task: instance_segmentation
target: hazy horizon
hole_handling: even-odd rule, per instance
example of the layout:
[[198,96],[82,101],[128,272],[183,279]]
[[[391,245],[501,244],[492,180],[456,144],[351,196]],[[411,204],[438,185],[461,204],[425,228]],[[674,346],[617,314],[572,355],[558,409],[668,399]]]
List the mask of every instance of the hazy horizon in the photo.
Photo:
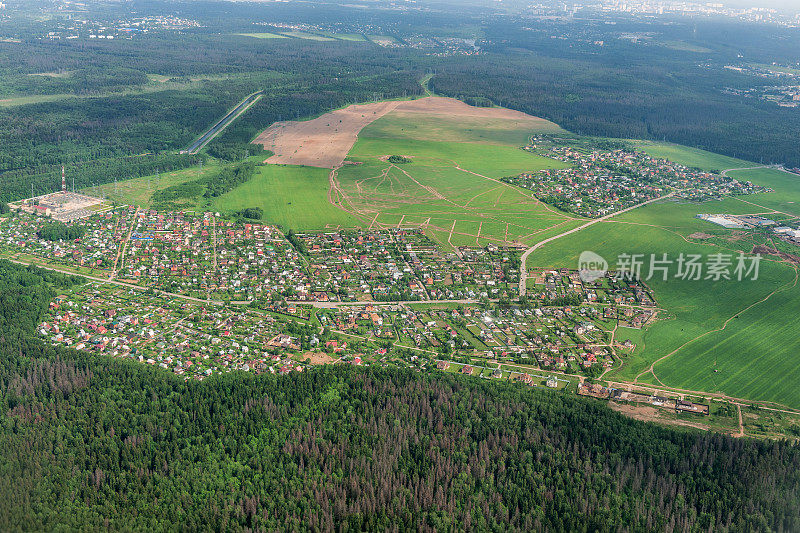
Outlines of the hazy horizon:
[[721,2],[725,5],[740,7],[746,7],[750,6],[757,7],[767,7],[776,9],[800,11],[800,0],[730,0],[732,1]]

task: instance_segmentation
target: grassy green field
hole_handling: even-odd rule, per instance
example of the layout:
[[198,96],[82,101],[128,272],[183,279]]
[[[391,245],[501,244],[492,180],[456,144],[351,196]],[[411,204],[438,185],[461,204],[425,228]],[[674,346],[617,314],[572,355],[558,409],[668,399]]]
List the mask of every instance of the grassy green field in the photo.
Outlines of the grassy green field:
[[[520,149],[536,126],[551,132],[554,126],[547,121],[529,122],[524,130],[517,121],[488,120],[482,127],[475,119],[458,117],[442,122],[417,115],[417,122],[401,113],[386,115],[363,130],[347,158],[350,163],[337,171],[341,204],[357,213],[363,224],[381,227],[402,226],[423,226],[433,239],[445,245],[483,246],[490,242],[498,244],[531,242],[540,234],[554,227],[572,227],[580,222],[537,201],[530,193],[498,181],[502,177],[545,168],[561,168],[563,163],[526,152]],[[385,160],[390,155],[402,155],[412,159],[410,163],[394,165]]]
[[317,32],[321,35],[328,37],[346,41],[367,41],[366,37],[362,34],[358,33],[346,33],[324,32]]
[[767,211],[772,210],[792,216],[800,216],[800,176],[775,169],[762,168],[758,169],[729,172],[730,176],[739,180],[747,180],[760,185],[764,185],[772,188],[775,193],[754,194],[739,199],[753,211]]
[[371,138],[368,133],[363,134],[347,158],[356,161],[364,161],[388,155],[396,154],[412,157],[414,162],[406,166],[453,167],[458,167],[496,179],[529,170],[537,170],[545,168],[564,168],[563,163],[529,153],[513,146],[500,146],[477,143],[426,141],[405,138],[381,139]]
[[[483,123],[471,117],[431,117],[417,114],[416,121],[390,114],[360,132],[359,140],[347,158],[353,163],[343,166],[337,174],[343,209],[328,202],[329,170],[315,168],[267,165],[260,166],[256,177],[207,205],[187,203],[186,208],[207,209],[229,213],[248,207],[262,207],[265,221],[297,230],[319,230],[335,227],[364,227],[423,226],[433,238],[444,244],[482,246],[488,243],[528,243],[549,232],[577,225],[578,221],[539,202],[527,191],[501,183],[498,178],[538,169],[563,167],[563,163],[520,150],[531,133],[557,131],[558,127],[549,122],[533,118],[521,120],[487,120]],[[103,186],[103,193],[119,202],[150,206],[157,185],[154,176]],[[198,178],[197,169],[160,176],[160,189]],[[401,154],[414,158],[409,164],[393,165],[385,160],[390,154]],[[414,132],[407,131],[410,124],[417,128]],[[205,173],[217,169],[209,165]]]
[[376,44],[383,46],[390,46],[398,44],[399,42],[395,37],[384,35],[366,35],[368,39]]
[[279,34],[277,33],[262,32],[258,33],[239,33],[235,35],[237,35],[250,37],[254,38],[265,39],[274,39],[289,38],[285,35]]
[[733,170],[727,173],[730,177],[743,181],[748,181],[772,188],[775,192],[745,196],[738,199],[745,206],[729,207],[736,212],[776,211],[791,216],[800,216],[800,176],[772,168],[758,168],[760,164],[692,148],[672,144],[647,141],[633,141],[634,146],[653,156],[662,157],[681,164],[701,168],[705,170],[720,171],[739,168],[744,170]]
[[103,196],[113,202],[144,207],[152,207],[152,195],[158,190],[181,184],[216,173],[221,165],[217,162],[212,160],[203,165],[202,172],[199,166],[171,172],[166,172],[156,175],[125,180],[120,180],[116,185],[112,183],[86,188],[82,192],[94,196]]
[[352,33],[318,32],[311,33],[300,31],[293,31],[289,32],[273,33],[268,32],[252,33],[237,33],[236,35],[265,39],[288,38],[292,37],[311,40],[324,41],[342,40],[345,41],[367,41],[366,37],[362,34]]
[[336,39],[322,35],[300,31],[292,31],[290,32],[282,32],[281,35],[303,39],[317,41],[334,41]]
[[[665,281],[657,278],[648,281],[663,312],[657,322],[638,335],[637,348],[621,367],[605,376],[610,379],[631,380],[692,390],[723,393],[733,396],[778,403],[800,408],[800,357],[800,339],[790,334],[800,325],[800,317],[795,311],[800,295],[795,266],[765,256],[757,281],[709,280],[692,281],[670,278]],[[673,260],[681,254],[701,254],[749,252],[754,242],[746,236],[694,218],[698,212],[753,213],[753,207],[736,198],[696,205],[667,202],[652,204],[608,220],[544,246],[530,256],[528,266],[576,268],[578,256],[583,250],[591,250],[606,258],[613,269],[619,254],[666,254]],[[620,338],[636,337],[621,330]],[[690,237],[702,232],[712,238]],[[646,371],[654,364],[654,375]]]
[[21,96],[15,96],[8,98],[0,99],[0,107],[9,107],[32,104],[51,102],[63,100],[69,98],[78,98],[77,95],[64,93],[64,94],[37,95]]
[[785,66],[781,66],[768,64],[760,64],[756,63],[749,66],[761,68],[774,72],[781,72],[791,74],[800,75],[800,69]]
[[258,174],[249,181],[230,192],[212,201],[212,210],[223,212],[237,211],[249,207],[261,207],[264,212],[263,220],[271,224],[278,224],[287,229],[302,230],[322,230],[329,228],[357,226],[358,221],[342,210],[330,204],[327,197],[329,187],[328,170],[308,167],[276,165],[265,165],[258,167]]
[[149,74],[149,83],[120,91],[111,91],[99,93],[87,94],[64,93],[40,95],[16,95],[0,99],[0,107],[9,107],[59,101],[69,99],[80,99],[101,98],[113,96],[124,96],[153,93],[165,91],[195,89],[201,87],[203,81],[222,80],[229,78],[229,76],[214,75],[210,76],[200,76],[172,81],[169,77],[156,74]]
[[700,53],[709,53],[713,52],[711,49],[694,44],[683,41],[674,40],[676,41],[664,41],[657,44],[663,46],[672,50],[689,52]]
[[717,154],[698,149],[667,143],[651,141],[632,141],[633,146],[655,157],[661,157],[677,163],[710,171],[721,171],[734,168],[744,168],[758,166],[758,164],[735,158]]
[[543,119],[524,121],[513,121],[502,119],[491,119],[472,117],[443,118],[439,117],[426,117],[416,113],[393,112],[383,117],[366,128],[360,136],[376,139],[396,139],[401,136],[408,139],[482,143],[487,144],[499,144],[517,147],[527,143],[528,136],[534,133],[557,133],[563,131],[559,126]]

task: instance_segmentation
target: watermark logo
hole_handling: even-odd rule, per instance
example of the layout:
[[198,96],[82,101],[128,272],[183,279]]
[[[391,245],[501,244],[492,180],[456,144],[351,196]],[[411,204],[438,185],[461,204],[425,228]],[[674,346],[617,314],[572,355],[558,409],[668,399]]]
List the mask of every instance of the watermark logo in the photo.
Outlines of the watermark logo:
[[591,251],[583,251],[580,255],[578,269],[581,280],[586,283],[590,283],[596,281],[606,275],[608,268],[608,262],[601,256]]
[[[635,281],[657,279],[664,281],[671,279],[679,279],[689,281],[734,281],[757,280],[759,275],[761,258],[760,254],[750,255],[739,252],[738,254],[722,253],[714,253],[705,255],[680,253],[677,257],[669,257],[667,253],[651,254],[622,253],[617,256],[615,265],[611,271],[615,280]],[[592,283],[604,277],[609,271],[609,264],[602,256],[590,251],[583,251],[579,257],[578,273],[583,283]]]
[[740,251],[738,254],[716,253],[706,255],[681,253],[675,258],[670,258],[666,253],[658,254],[620,254],[617,258],[616,278],[622,280],[643,280],[660,279],[665,282],[670,278],[690,281],[757,280],[759,275],[761,256],[757,254],[749,256]]

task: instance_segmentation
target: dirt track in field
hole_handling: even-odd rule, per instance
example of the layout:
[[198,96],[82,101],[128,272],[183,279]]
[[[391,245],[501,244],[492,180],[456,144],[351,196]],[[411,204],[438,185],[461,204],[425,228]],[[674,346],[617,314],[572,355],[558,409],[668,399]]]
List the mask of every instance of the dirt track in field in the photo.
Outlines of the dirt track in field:
[[455,99],[439,97],[427,97],[409,101],[395,101],[353,105],[331,112],[309,121],[292,121],[275,123],[261,134],[254,142],[273,152],[267,163],[302,165],[332,169],[341,166],[347,154],[355,143],[361,129],[390,112],[406,115],[440,116],[444,118],[481,118],[489,120],[508,120],[531,125],[541,123],[542,119],[511,110],[500,108],[485,108],[473,107]]

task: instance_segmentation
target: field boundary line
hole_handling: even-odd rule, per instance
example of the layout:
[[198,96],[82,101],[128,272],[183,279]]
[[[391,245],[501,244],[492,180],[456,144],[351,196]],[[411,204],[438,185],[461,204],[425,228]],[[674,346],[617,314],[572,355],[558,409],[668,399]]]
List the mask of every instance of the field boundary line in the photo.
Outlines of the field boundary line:
[[521,258],[519,292],[519,296],[522,297],[526,295],[527,269],[527,260],[531,253],[543,245],[570,234],[575,233],[593,225],[611,218],[615,216],[623,214],[632,210],[673,196],[677,190],[667,194],[630,207],[622,210],[614,212],[599,218],[591,220],[589,222],[565,232],[543,240],[533,245],[524,252]]
[[691,343],[713,333],[717,333],[725,330],[728,324],[735,318],[741,314],[760,304],[765,302],[778,292],[781,292],[797,285],[798,279],[798,271],[795,267],[795,276],[794,281],[776,289],[771,292],[762,299],[751,304],[745,308],[740,310],[726,320],[721,327],[707,331],[696,337],[687,341],[676,349],[654,361],[649,368],[637,375],[634,379],[633,383],[637,385],[639,377],[651,373],[654,377],[662,386],[666,387],[656,374],[654,368],[655,365],[673,355]]

